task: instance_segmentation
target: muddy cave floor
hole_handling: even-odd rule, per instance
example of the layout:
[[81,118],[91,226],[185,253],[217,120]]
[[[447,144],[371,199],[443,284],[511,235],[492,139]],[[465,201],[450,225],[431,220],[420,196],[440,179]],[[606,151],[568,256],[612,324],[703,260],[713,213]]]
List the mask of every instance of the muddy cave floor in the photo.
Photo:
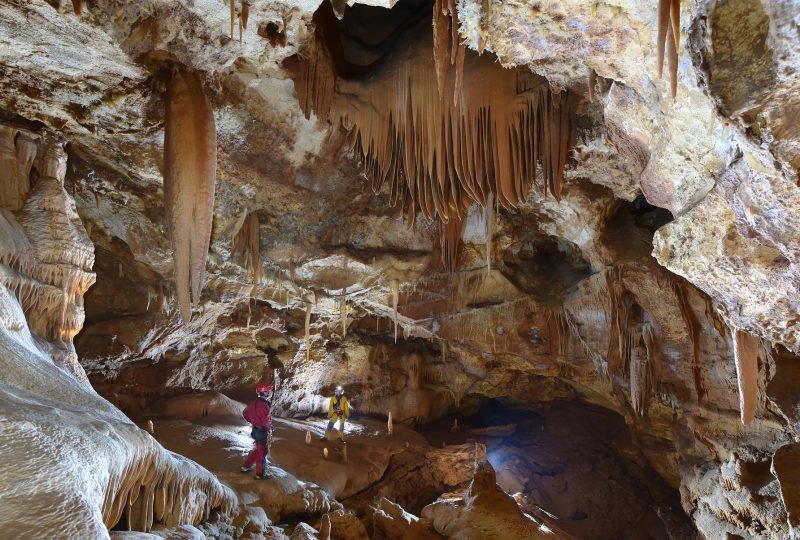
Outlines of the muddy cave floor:
[[[571,401],[554,401],[535,411],[516,409],[497,400],[468,400],[461,415],[420,426],[418,430],[397,422],[389,435],[386,420],[355,414],[346,427],[347,448],[336,440],[321,441],[327,421],[320,417],[274,419],[274,438],[268,462],[269,479],[255,480],[253,472],[243,473],[238,469],[252,446],[249,425],[240,417],[243,404],[214,392],[180,396],[167,401],[160,415],[131,415],[143,429],[152,420],[155,438],[170,451],[186,456],[208,469],[236,491],[242,504],[239,516],[228,527],[238,527],[242,538],[260,538],[271,527],[289,535],[308,524],[321,529],[321,516],[348,513],[358,517],[333,525],[356,530],[355,535],[383,538],[371,517],[383,497],[418,517],[425,506],[468,488],[477,461],[487,459],[497,473],[497,486],[514,498],[524,515],[576,538],[674,538],[676,534],[694,537],[696,533],[681,509],[679,494],[646,465],[621,417],[604,409]],[[112,533],[112,538],[133,538],[120,527]],[[311,432],[311,443],[306,445],[306,433]]]

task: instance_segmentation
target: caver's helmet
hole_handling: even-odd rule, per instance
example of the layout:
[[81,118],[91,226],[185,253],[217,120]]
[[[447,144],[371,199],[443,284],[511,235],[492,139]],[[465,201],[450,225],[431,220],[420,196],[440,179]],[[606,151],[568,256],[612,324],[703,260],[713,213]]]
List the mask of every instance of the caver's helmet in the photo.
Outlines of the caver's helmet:
[[258,396],[267,395],[272,391],[272,385],[271,385],[267,383],[259,383],[256,388],[256,392]]
[[340,385],[338,385],[335,390],[335,396],[340,397],[343,395],[344,395],[344,388]]

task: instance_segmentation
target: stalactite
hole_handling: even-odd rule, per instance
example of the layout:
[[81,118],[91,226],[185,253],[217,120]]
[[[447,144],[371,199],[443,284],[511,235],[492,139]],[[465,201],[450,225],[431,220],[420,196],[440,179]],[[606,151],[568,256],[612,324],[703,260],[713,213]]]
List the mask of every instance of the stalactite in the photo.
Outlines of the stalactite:
[[569,335],[569,330],[563,309],[549,309],[546,315],[545,322],[546,334],[550,349],[550,354],[553,359],[564,356],[566,351],[567,339]]
[[665,54],[665,49],[670,72],[671,92],[673,99],[676,97],[677,89],[677,78],[678,52],[680,48],[680,0],[659,0],[658,13],[658,25],[657,42],[658,72],[660,77],[663,73],[663,69]]
[[609,349],[607,355],[610,373],[623,372],[627,369],[630,363],[631,343],[635,334],[630,331],[629,323],[632,300],[625,290],[622,278],[622,271],[618,268],[612,268],[607,270],[605,275],[607,284],[611,325],[609,336]]
[[702,329],[701,325],[690,305],[685,287],[682,283],[674,280],[671,285],[678,302],[683,320],[692,344],[692,367],[695,391],[696,391],[698,402],[703,401],[706,394],[706,390],[702,378],[700,340]]
[[490,194],[485,207],[486,243],[485,249],[486,258],[487,274],[491,272],[492,249],[494,230],[494,222],[495,218],[494,213],[494,204],[493,199],[494,195]]
[[164,142],[164,193],[168,230],[174,254],[174,267],[178,300],[182,320],[187,323],[191,318],[191,306],[199,302],[204,279],[206,259],[208,251],[212,226],[216,172],[216,136],[213,112],[203,89],[202,81],[197,73],[175,69],[167,88]]
[[742,424],[746,425],[750,423],[754,417],[758,402],[758,353],[760,346],[760,340],[755,336],[736,328],[734,332],[734,358],[736,366],[740,408],[740,417]]
[[248,22],[250,5],[248,4],[247,0],[242,0],[240,18],[242,28],[246,30]]
[[232,254],[240,258],[252,277],[253,283],[255,286],[260,282],[263,272],[263,263],[261,259],[260,242],[260,222],[256,212],[251,212],[246,217],[239,230],[234,237],[232,247]]
[[644,416],[648,408],[653,389],[657,383],[655,379],[655,368],[658,353],[656,335],[651,325],[645,323],[641,330],[641,342],[644,346],[645,354],[640,354],[641,347],[636,347],[636,355],[630,361],[630,382],[631,400],[634,411],[640,416]]
[[588,84],[588,88],[589,102],[594,103],[596,95],[595,96],[596,74],[595,70],[590,67]]
[[230,38],[234,40],[234,29],[236,17],[235,4],[235,0],[230,0]]
[[310,322],[311,318],[312,306],[311,302],[306,301],[305,306],[306,306],[305,321],[304,325],[305,333],[305,340],[306,360],[310,361],[311,357],[310,340]]
[[399,282],[397,279],[393,279],[391,284],[392,292],[393,319],[394,327],[394,342],[397,343],[398,317],[399,290]]
[[340,300],[340,313],[342,324],[342,337],[343,339],[347,337],[347,328],[348,306],[346,296],[343,296]]
[[[409,32],[389,56],[382,59],[381,68],[369,77],[345,79],[337,77],[332,56],[325,45],[325,24],[317,25],[318,36],[303,56],[295,56],[286,65],[293,77],[300,103],[307,117],[313,109],[317,116],[348,129],[348,143],[362,159],[365,174],[376,192],[388,186],[391,204],[402,207],[413,223],[417,214],[446,222],[452,217],[462,217],[473,201],[485,206],[490,193],[501,207],[512,209],[526,200],[539,161],[544,172],[543,183],[556,198],[560,198],[572,131],[571,119],[574,102],[570,95],[550,90],[546,82],[526,69],[505,69],[489,58],[465,51],[462,73],[457,46],[455,59],[456,69],[441,70],[448,62],[444,45],[448,32],[438,23],[436,48],[429,28],[419,25]],[[439,99],[439,85],[443,74],[442,95],[460,95],[457,104],[448,99]],[[451,0],[441,0],[437,13]],[[487,91],[486,80],[492,80],[491,92]]]
[[73,7],[74,11],[75,14],[80,16],[82,14],[83,6],[83,0],[72,0]]
[[445,223],[440,223],[440,239],[441,259],[445,269],[449,273],[454,273],[458,264],[458,259],[465,222],[465,221],[457,217],[452,217]]

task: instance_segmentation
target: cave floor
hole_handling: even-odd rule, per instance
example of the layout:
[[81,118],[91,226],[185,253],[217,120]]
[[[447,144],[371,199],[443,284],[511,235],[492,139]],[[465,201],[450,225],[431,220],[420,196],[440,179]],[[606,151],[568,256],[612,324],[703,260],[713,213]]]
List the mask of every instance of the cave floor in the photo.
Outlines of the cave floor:
[[[336,503],[332,499],[342,500],[357,494],[380,480],[389,465],[392,456],[404,451],[409,447],[428,447],[423,436],[402,425],[395,426],[393,435],[388,435],[386,423],[368,419],[348,422],[346,433],[346,462],[342,444],[335,440],[321,441],[327,421],[320,418],[298,419],[274,418],[274,437],[268,462],[269,479],[255,480],[253,472],[241,473],[239,468],[252,447],[249,424],[235,415],[213,415],[190,421],[174,418],[154,419],[155,436],[167,449],[192,459],[210,470],[236,491],[244,505],[263,507],[272,524],[290,523],[326,512]],[[305,445],[306,432],[311,432],[311,444]],[[329,453],[326,459],[322,453],[326,447]]]

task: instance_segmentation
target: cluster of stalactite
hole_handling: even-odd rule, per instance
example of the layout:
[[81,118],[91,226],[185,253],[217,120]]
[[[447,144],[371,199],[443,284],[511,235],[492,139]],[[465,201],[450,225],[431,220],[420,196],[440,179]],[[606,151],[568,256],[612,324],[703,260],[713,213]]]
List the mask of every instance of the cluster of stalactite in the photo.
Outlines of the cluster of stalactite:
[[150,531],[156,522],[169,528],[187,524],[197,524],[208,519],[213,510],[231,513],[236,503],[235,495],[212,476],[193,463],[167,454],[155,445],[138,447],[135,455],[120,470],[112,471],[106,490],[102,510],[103,520],[109,530],[122,520],[127,529],[133,531]]
[[232,251],[233,255],[239,257],[250,274],[254,284],[258,284],[261,278],[263,271],[263,264],[261,259],[260,240],[260,222],[257,213],[253,212],[247,215],[239,230],[235,235],[233,240]]
[[172,72],[167,88],[164,142],[164,189],[165,209],[169,235],[174,254],[176,288],[181,317],[185,321],[191,320],[191,306],[199,302],[203,283],[212,227],[216,176],[216,135],[214,117],[199,74],[175,67]]
[[82,295],[95,283],[93,246],[78,216],[74,202],[63,187],[67,158],[61,143],[53,139],[40,139],[32,134],[8,128],[0,128],[0,164],[7,173],[4,189],[0,191],[0,264],[0,281],[16,293],[34,332],[43,338],[53,341],[70,342],[82,327],[84,320]]
[[[560,199],[572,132],[573,99],[568,94],[552,90],[544,80],[524,68],[504,69],[492,58],[467,51],[459,40],[457,14],[453,0],[437,0],[434,6],[433,34],[423,21],[408,29],[367,77],[336,77],[343,52],[325,45],[337,37],[330,24],[318,19],[315,39],[303,54],[292,58],[286,65],[292,73],[300,104],[308,118],[313,110],[317,116],[347,129],[349,146],[361,157],[365,173],[376,192],[387,186],[393,204],[401,206],[412,223],[418,214],[447,223],[451,218],[462,219],[471,204],[487,205],[491,196],[504,208],[514,208],[525,201],[540,163],[545,189]],[[451,254],[442,253],[446,265]]]
[[645,416],[658,381],[658,370],[660,354],[660,337],[656,326],[639,317],[641,310],[624,286],[622,269],[611,268],[606,271],[605,275],[608,294],[609,332],[609,347],[607,355],[609,375],[616,373],[628,377],[631,403],[634,412],[640,416]]

